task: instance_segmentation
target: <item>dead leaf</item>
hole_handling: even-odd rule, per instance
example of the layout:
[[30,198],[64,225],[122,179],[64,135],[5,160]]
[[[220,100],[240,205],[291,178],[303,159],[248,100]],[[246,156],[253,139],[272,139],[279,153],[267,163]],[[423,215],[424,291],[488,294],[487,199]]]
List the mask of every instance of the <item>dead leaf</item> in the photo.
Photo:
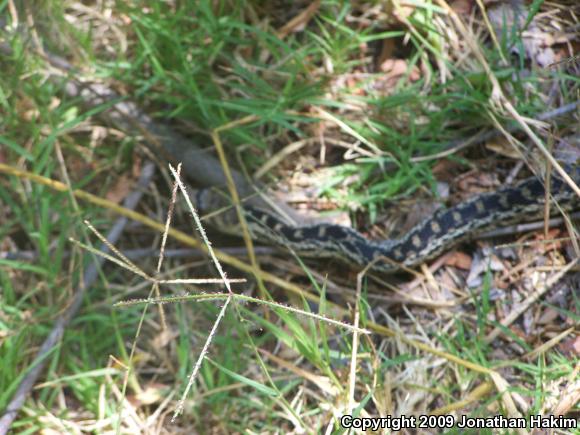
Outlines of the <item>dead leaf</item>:
[[471,198],[477,194],[489,192],[491,190],[496,190],[500,185],[498,177],[496,173],[485,172],[482,170],[473,170],[456,177],[455,181],[456,193],[454,197],[457,202],[462,202]]
[[322,0],[316,0],[309,5],[309,6],[283,26],[278,30],[278,37],[282,39],[290,33],[297,32],[303,30],[312,17],[315,15],[319,8]]
[[394,84],[404,75],[408,74],[408,79],[410,82],[414,82],[420,79],[420,72],[419,68],[415,65],[413,65],[410,72],[408,73],[409,66],[407,61],[402,59],[387,59],[379,65],[380,71],[384,72],[386,79]]
[[545,254],[552,251],[559,251],[562,246],[562,242],[558,240],[561,236],[561,229],[557,228],[553,228],[548,231],[546,235],[541,232],[536,233],[534,239],[539,243],[535,243],[536,251],[542,253],[540,254]]
[[564,341],[559,345],[560,351],[566,355],[575,356],[580,356],[580,336],[577,336]]
[[159,383],[153,383],[148,385],[140,392],[136,394],[127,396],[127,400],[135,407],[138,408],[142,406],[145,406],[160,402],[164,397],[166,392],[169,388],[167,385]]
[[497,138],[492,141],[485,144],[486,148],[495,153],[509,158],[518,160],[521,159],[521,154],[510,144],[508,140],[502,137],[503,138]]
[[559,315],[559,312],[552,308],[549,307],[544,310],[540,316],[537,321],[537,325],[549,325],[554,324]]
[[133,155],[133,162],[131,170],[131,175],[133,179],[137,179],[140,177],[142,168],[142,157],[135,153]]
[[119,204],[127,195],[131,190],[133,184],[133,180],[128,176],[126,174],[122,174],[117,180],[115,184],[109,192],[107,193],[106,198],[114,203]]
[[478,171],[473,171],[466,174],[459,179],[457,183],[457,187],[459,190],[471,193],[482,193],[492,188],[496,188],[500,184],[496,174]]
[[467,15],[471,13],[473,6],[473,1],[469,0],[452,0],[449,5],[453,11],[459,15]]
[[307,380],[316,385],[319,389],[332,397],[336,397],[339,393],[339,389],[333,384],[332,380],[325,376],[316,375],[309,371],[308,371],[262,349],[259,349],[260,352],[278,365]]
[[459,251],[454,251],[446,258],[445,265],[455,267],[464,270],[470,270],[472,262],[471,256]]
[[439,181],[449,182],[454,178],[454,174],[460,169],[461,169],[461,165],[456,161],[451,160],[444,158],[437,161],[433,167],[432,172],[436,179]]
[[163,330],[152,339],[151,342],[152,346],[156,349],[161,349],[165,347],[177,337],[178,337],[179,333],[178,331],[173,331],[169,329],[165,329],[167,330]]

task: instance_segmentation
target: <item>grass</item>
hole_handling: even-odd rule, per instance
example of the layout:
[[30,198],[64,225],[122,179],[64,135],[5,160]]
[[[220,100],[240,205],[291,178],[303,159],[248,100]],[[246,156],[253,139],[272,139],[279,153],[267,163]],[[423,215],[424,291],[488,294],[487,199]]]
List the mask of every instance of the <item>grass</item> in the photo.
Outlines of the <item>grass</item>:
[[[31,41],[41,41],[47,50],[67,57],[88,76],[101,79],[135,101],[151,115],[209,148],[211,130],[251,114],[256,120],[222,132],[230,163],[251,174],[287,145],[310,138],[314,141],[275,165],[262,179],[274,187],[283,176],[323,165],[331,169],[316,191],[329,202],[354,214],[364,228],[397,209],[401,200],[436,198],[439,158],[417,160],[440,153],[481,130],[518,125],[494,94],[494,79],[520,115],[533,119],[553,105],[577,100],[580,81],[571,68],[530,68],[520,32],[505,25],[496,45],[489,38],[489,29],[479,20],[469,23],[479,35],[470,40],[444,13],[440,3],[420,2],[410,10],[392,10],[372,2],[324,1],[302,30],[283,36],[277,31],[306,6],[279,7],[267,2],[118,2],[87,5],[52,0],[34,9],[11,10],[11,2],[0,3],[0,16],[6,16],[8,24],[35,24],[30,32],[17,32],[5,25],[0,32],[0,42],[10,47],[13,54],[0,54],[0,161],[105,197],[123,187],[121,173],[133,180],[142,160],[142,140],[105,125],[98,116],[103,107],[87,111],[80,102],[63,96],[63,81],[49,80],[45,59],[31,48]],[[47,367],[14,424],[14,431],[34,433],[43,430],[137,433],[153,420],[152,433],[172,432],[184,427],[219,432],[338,431],[337,419],[354,396],[353,413],[363,416],[423,413],[459,403],[489,378],[467,367],[436,356],[399,339],[362,336],[354,351],[357,363],[355,394],[349,390],[353,336],[342,328],[276,308],[267,313],[253,305],[231,306],[225,313],[185,405],[185,414],[174,423],[168,423],[220,308],[211,302],[166,304],[170,329],[162,329],[157,309],[148,309],[140,337],[133,343],[143,306],[112,307],[115,300],[147,296],[141,278],[111,264],[105,266],[57,348],[47,356]],[[0,182],[0,252],[33,252],[33,259],[0,258],[0,415],[33,362],[35,351],[73,297],[92,254],[68,242],[70,237],[89,245],[95,239],[82,223],[85,218],[105,233],[115,218],[108,210],[23,178],[2,175]],[[409,306],[395,313],[360,310],[361,326],[376,322],[477,365],[503,373],[515,398],[531,404],[528,413],[547,413],[577,373],[577,363],[552,348],[530,360],[523,357],[551,335],[540,334],[536,342],[505,327],[503,335],[523,352],[498,354],[498,342],[485,342],[500,306],[489,297],[494,277],[491,269],[483,283],[460,308],[435,310]],[[479,145],[447,156],[452,178],[471,169],[505,167],[506,160]],[[283,271],[283,277],[320,293],[320,307],[311,307],[301,299],[290,301],[305,310],[336,316],[326,301],[327,284],[355,287],[349,276],[307,277]],[[458,408],[458,412],[480,417],[509,411],[494,390]],[[162,223],[170,194],[161,175],[139,207]],[[122,248],[159,246],[157,233],[142,225],[132,226],[119,243]],[[164,273],[174,279],[209,273],[203,266],[180,271],[181,259],[166,259]],[[117,420],[124,373],[132,344],[135,352],[121,423]],[[372,71],[380,57],[406,61],[400,73]],[[369,296],[378,286],[370,280],[363,285],[362,307],[378,308]],[[556,310],[577,329],[577,309],[542,306]],[[173,225],[191,229],[188,215],[178,206]],[[148,272],[155,270],[156,258],[142,258],[138,265]],[[574,125],[557,125],[560,136],[574,132]],[[330,297],[352,303],[357,297],[347,293]],[[285,296],[268,285],[271,297],[279,301]],[[252,281],[234,291],[253,292]],[[326,139],[325,159],[321,159],[320,138]],[[474,51],[481,50],[486,64],[479,63]],[[348,143],[350,155],[345,158],[343,143]],[[179,294],[184,288],[164,289]]]

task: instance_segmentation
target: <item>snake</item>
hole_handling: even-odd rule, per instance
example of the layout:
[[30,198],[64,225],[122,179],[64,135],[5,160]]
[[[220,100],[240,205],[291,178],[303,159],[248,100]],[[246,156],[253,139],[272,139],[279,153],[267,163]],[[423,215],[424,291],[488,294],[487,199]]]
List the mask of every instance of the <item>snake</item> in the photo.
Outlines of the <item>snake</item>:
[[[399,238],[377,241],[368,239],[355,229],[337,224],[323,223],[295,226],[276,213],[263,207],[244,205],[241,210],[252,239],[267,244],[272,244],[289,249],[297,254],[308,257],[337,259],[349,264],[363,267],[370,265],[373,270],[384,273],[393,273],[417,266],[440,255],[447,250],[479,233],[503,226],[531,220],[542,215],[545,209],[547,183],[550,187],[549,199],[564,211],[580,208],[580,198],[565,179],[554,169],[545,184],[544,177],[532,176],[514,184],[502,187],[494,191],[478,194],[452,207],[439,209],[432,215],[413,227]],[[227,198],[213,189],[201,189],[194,193],[194,201],[200,213],[205,213],[228,206]],[[209,220],[222,231],[239,235],[240,229],[235,208],[231,207],[226,211]],[[561,166],[575,184],[580,184],[580,164],[566,164]]]

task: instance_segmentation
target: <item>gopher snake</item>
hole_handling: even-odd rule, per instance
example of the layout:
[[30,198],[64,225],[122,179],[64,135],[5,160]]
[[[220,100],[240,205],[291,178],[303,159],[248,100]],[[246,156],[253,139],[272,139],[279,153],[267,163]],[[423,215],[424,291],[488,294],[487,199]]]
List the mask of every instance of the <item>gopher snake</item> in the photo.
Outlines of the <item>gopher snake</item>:
[[[531,177],[509,187],[503,187],[496,191],[478,195],[453,207],[436,211],[432,216],[415,226],[399,239],[371,242],[354,229],[334,224],[320,224],[298,227],[287,224],[281,218],[269,211],[251,206],[244,206],[243,211],[252,237],[257,240],[287,247],[302,255],[318,257],[331,257],[362,266],[373,263],[373,269],[381,272],[392,273],[404,267],[413,267],[438,255],[443,251],[479,232],[540,216],[544,208],[545,190],[543,182],[536,177]],[[550,181],[552,198],[564,211],[580,206],[580,200],[560,176],[553,174]],[[223,197],[209,188],[197,192],[194,199],[199,210],[203,213],[225,205]],[[231,209],[214,219],[222,231],[240,234],[235,210]],[[576,183],[580,185],[580,165],[564,165],[565,170]]]

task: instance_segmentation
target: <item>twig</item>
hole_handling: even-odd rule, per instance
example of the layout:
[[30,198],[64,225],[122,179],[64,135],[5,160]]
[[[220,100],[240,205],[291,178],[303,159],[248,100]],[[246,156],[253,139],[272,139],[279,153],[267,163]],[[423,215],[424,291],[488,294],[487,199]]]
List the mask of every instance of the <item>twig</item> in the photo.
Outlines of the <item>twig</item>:
[[[173,414],[172,423],[183,412],[185,400],[200,370],[203,361],[208,353],[209,347],[226,312],[228,306],[232,300],[233,292],[226,275],[207,237],[201,221],[192,204],[189,196],[183,183],[180,178],[179,174],[180,166],[178,166],[177,172],[170,164],[170,169],[174,177],[176,183],[184,197],[194,221],[197,230],[205,244],[207,251],[215,266],[228,292],[228,296],[223,305],[214,323],[191,373],[184,391]],[[165,231],[169,234],[169,226]]]
[[[174,249],[166,249],[164,255],[165,258],[181,258],[186,257],[190,259],[199,259],[206,258],[206,254],[197,249],[180,248]],[[121,253],[130,260],[134,260],[146,257],[157,258],[160,251],[156,248],[136,248],[134,249],[121,250]],[[38,252],[30,250],[23,250],[14,252],[8,251],[0,251],[0,259],[13,260],[21,260],[32,261],[36,260],[39,256]],[[245,247],[240,247],[235,246],[231,247],[222,247],[220,250],[233,256],[247,256],[247,251]],[[271,255],[276,252],[275,248],[267,246],[258,246],[254,248],[257,255]],[[62,253],[62,258],[67,259],[72,255],[72,251],[67,250]]]
[[[545,221],[541,221],[512,225],[481,233],[474,238],[478,239],[483,239],[528,232],[529,232],[544,228]],[[549,219],[546,224],[550,228],[558,226],[566,221],[561,217]],[[569,214],[571,220],[580,219],[580,212],[576,212]]]
[[[262,299],[242,294],[235,294],[219,292],[188,294],[155,298],[139,299],[133,299],[121,301],[114,304],[115,307],[124,307],[147,304],[151,304],[162,305],[170,303],[220,301],[226,299],[231,296],[235,299],[242,302],[260,304],[275,309],[283,310],[289,312],[342,328],[358,334],[363,334],[367,335],[372,332],[367,329],[358,327],[358,324],[352,325],[342,321],[336,320],[326,316],[310,312],[277,302]],[[232,282],[236,280],[226,280]]]

